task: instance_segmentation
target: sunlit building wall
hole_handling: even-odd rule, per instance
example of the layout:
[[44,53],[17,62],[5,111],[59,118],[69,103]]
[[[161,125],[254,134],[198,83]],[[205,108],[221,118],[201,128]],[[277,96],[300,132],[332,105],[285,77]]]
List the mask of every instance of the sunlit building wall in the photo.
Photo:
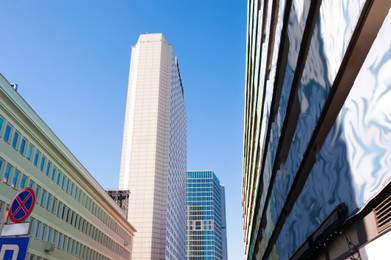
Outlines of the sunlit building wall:
[[187,225],[186,229],[187,235],[187,260],[210,259],[216,259],[227,260],[226,229],[225,202],[225,190],[216,176],[213,171],[187,171],[186,200],[186,205]]
[[[2,221],[6,211],[7,206],[18,190],[30,186],[36,193],[36,203],[33,211],[29,218],[25,221],[30,223],[29,235],[30,239],[26,259],[132,259],[132,248],[135,229],[126,219],[126,215],[101,186],[68,149],[5,78],[0,73],[0,214]],[[0,224],[0,231],[4,226],[3,220]],[[10,225],[10,219],[5,218],[6,222]]]
[[359,1],[311,1],[299,0],[263,1],[248,0],[244,138],[242,203],[243,207],[245,251],[247,259],[315,259],[319,258],[340,259],[363,256],[377,259],[373,252],[384,252],[388,248],[380,246],[391,242],[389,204],[391,189],[391,126],[390,122],[391,84],[390,74],[391,58],[391,20],[389,0]]
[[137,237],[135,238],[133,256],[137,259],[185,259],[186,255],[186,143],[187,136],[186,129],[186,116],[183,91],[178,62],[171,45],[167,43],[162,34],[144,34],[139,37],[137,44],[132,48],[132,52],[126,108],[119,186],[119,190],[130,190],[128,214],[129,221],[134,224],[137,230]]

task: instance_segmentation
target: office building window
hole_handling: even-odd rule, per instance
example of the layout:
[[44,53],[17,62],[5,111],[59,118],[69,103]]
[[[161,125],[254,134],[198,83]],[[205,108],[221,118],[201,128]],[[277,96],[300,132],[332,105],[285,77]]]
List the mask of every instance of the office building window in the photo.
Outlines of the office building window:
[[56,169],[53,165],[52,172],[51,179],[54,183],[55,179]]
[[27,152],[26,159],[30,161],[32,156],[33,151],[33,147],[32,144],[29,144]]
[[39,171],[43,171],[46,159],[45,156],[42,156],[39,169],[41,170]]
[[35,153],[33,164],[36,166],[38,165],[39,158],[40,154],[40,151],[37,149]]
[[9,140],[12,128],[9,124],[7,124],[4,135],[4,138],[3,139],[7,142],[9,142]]
[[46,193],[47,193],[45,189],[42,189],[42,194],[40,202],[40,204],[43,208],[44,206],[45,199],[46,197]]
[[11,187],[15,188],[19,177],[20,176],[20,172],[16,170],[15,169],[11,185]]
[[24,155],[26,144],[26,139],[22,137],[21,143],[20,146],[19,153],[22,155]]
[[62,175],[60,171],[57,172],[57,177],[56,184],[59,185],[60,183],[61,175]]
[[0,159],[0,175],[1,177],[2,169],[3,161],[4,160]]
[[22,174],[20,183],[19,188],[24,188],[26,183],[26,176],[23,174]]
[[7,164],[4,174],[3,181],[5,184],[9,179],[9,178],[11,171],[12,167],[11,166]]
[[46,169],[45,173],[47,177],[48,176],[49,176],[50,171],[51,167],[51,163],[48,159]]
[[19,138],[19,133],[16,131],[15,130],[13,139],[12,143],[12,147],[16,149],[17,149],[17,146]]

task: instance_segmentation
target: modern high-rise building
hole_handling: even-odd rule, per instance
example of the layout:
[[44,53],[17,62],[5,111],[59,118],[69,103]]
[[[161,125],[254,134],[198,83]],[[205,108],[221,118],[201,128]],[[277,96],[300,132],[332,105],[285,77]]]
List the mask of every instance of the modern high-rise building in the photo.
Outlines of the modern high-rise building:
[[[115,259],[122,260],[137,259],[132,257],[133,240],[137,229],[127,220],[124,212],[113,200],[73,154],[67,148],[49,127],[30,106],[16,90],[15,84],[11,84],[0,73],[0,219],[0,236],[2,236],[0,249],[0,259],[65,259],[69,260],[86,259]],[[11,224],[11,220],[8,208],[14,196],[21,190],[28,188],[34,189],[36,199],[34,208],[30,216],[23,223],[26,232],[22,233],[24,229]],[[13,241],[8,240],[15,231],[21,235]],[[20,207],[24,209],[16,212],[26,212],[26,207]],[[25,250],[28,245],[26,256],[21,255]],[[21,239],[29,239],[27,244]]]
[[140,36],[136,45],[132,48],[132,52],[126,108],[119,185],[119,190],[130,190],[128,213],[128,220],[136,226],[137,236],[134,241],[133,253],[134,259],[186,259],[186,153],[187,137],[186,116],[184,100],[184,94],[177,60],[171,45],[167,43],[162,34],[145,34]]
[[187,171],[186,199],[186,216],[187,225],[186,229],[187,235],[187,260],[227,260],[226,224],[225,207],[225,189],[220,183],[213,171]]
[[391,241],[391,115],[390,111],[391,95],[391,27],[390,0],[361,0],[353,1],[313,0],[248,0],[244,141],[242,204],[243,208],[245,251],[247,259],[384,259],[388,252]]

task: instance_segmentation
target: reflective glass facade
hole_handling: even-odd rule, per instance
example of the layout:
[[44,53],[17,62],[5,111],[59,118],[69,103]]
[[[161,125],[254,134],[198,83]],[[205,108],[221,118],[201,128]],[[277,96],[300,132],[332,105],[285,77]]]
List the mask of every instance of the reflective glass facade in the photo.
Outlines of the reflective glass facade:
[[[391,153],[390,114],[385,104],[390,101],[391,80],[384,74],[390,63],[390,41],[388,36],[391,26],[390,1],[375,0],[343,1],[336,2],[331,0],[316,1],[294,0],[248,0],[246,83],[243,174],[243,212],[245,232],[245,248],[248,259],[288,259],[294,256],[317,253],[315,243],[317,232],[327,221],[336,208],[346,208],[346,219],[358,219],[358,214],[365,211],[371,201],[390,184]],[[350,257],[341,251],[336,257]],[[358,240],[358,246],[367,242]]]
[[224,187],[220,183],[213,171],[188,171],[187,174],[186,197],[187,215],[187,259],[195,260],[208,259],[226,259],[226,234],[225,211],[225,194]]

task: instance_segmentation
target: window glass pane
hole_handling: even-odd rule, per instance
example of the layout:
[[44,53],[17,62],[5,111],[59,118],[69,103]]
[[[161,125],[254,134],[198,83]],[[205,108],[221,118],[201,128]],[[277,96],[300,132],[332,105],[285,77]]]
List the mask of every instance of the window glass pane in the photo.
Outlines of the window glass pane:
[[44,156],[42,156],[39,169],[42,171],[43,171],[46,159]]
[[3,123],[3,119],[4,118],[0,117],[0,133],[2,128]]
[[6,142],[10,142],[9,141],[11,130],[11,126],[8,124],[7,124],[4,135],[4,139]]
[[38,200],[40,193],[40,189],[42,188],[38,185],[36,185],[35,191],[36,197],[36,201],[38,204]]
[[25,187],[26,177],[23,173],[21,177],[20,188],[21,188]]
[[40,151],[37,149],[35,153],[34,160],[33,162],[36,167],[38,164],[38,160],[40,155]]
[[44,204],[46,196],[46,191],[47,190],[43,189],[41,198],[40,203],[41,206],[44,206]]
[[47,233],[46,237],[45,242],[49,242],[52,228],[50,227],[48,227],[47,232]]
[[67,179],[66,183],[66,187],[65,190],[68,194],[69,184],[69,179]]
[[53,199],[53,200],[51,212],[56,215],[57,211],[56,213],[57,207],[57,200],[54,196]]
[[55,180],[56,168],[54,167],[53,166],[52,171],[51,180],[54,181]]
[[19,137],[19,133],[15,131],[14,136],[12,143],[12,147],[16,149],[18,143]]
[[21,155],[24,155],[26,143],[26,139],[24,138],[22,138],[20,147],[19,152]]
[[56,241],[57,231],[58,230],[53,229],[53,235],[51,241],[54,245]]
[[49,175],[49,174],[51,166],[51,162],[48,160],[46,168],[46,172],[45,172],[48,177]]
[[41,227],[40,240],[43,241],[45,231],[46,227],[46,225],[42,223],[41,222]]
[[2,170],[3,160],[0,159],[0,175],[1,177]]
[[5,184],[8,180],[10,175],[11,170],[11,166],[9,165],[7,165],[5,171],[3,179],[3,181]]
[[[30,179],[28,185],[28,187],[33,188],[35,183]],[[37,194],[36,195],[37,197]]]
[[36,221],[36,223],[34,231],[34,237],[37,238],[38,238],[38,235],[39,231],[38,233],[40,226],[40,222],[38,221]]
[[16,170],[15,169],[11,185],[13,188],[16,187],[17,182],[19,175],[20,177],[20,172]]
[[63,174],[62,179],[61,188],[64,189],[66,181],[66,176],[64,175]]
[[49,210],[49,207],[52,199],[52,195],[49,193],[48,192],[48,197],[46,203],[46,209]]
[[30,160],[32,156],[33,147],[30,143],[29,145],[26,158],[28,159],[26,160]]
[[61,176],[62,175],[60,171],[58,171],[57,176],[56,184],[59,185]]

